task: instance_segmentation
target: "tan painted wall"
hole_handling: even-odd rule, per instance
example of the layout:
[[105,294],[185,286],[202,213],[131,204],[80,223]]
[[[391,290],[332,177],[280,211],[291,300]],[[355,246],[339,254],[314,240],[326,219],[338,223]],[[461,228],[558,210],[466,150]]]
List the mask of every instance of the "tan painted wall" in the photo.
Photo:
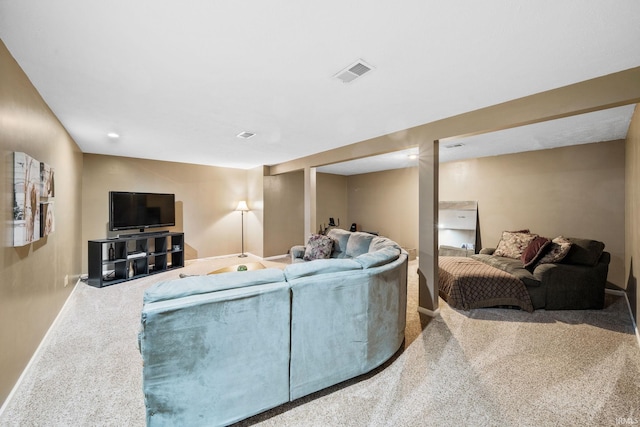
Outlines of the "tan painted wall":
[[483,158],[459,162],[444,163],[440,165],[440,200],[478,200],[481,244],[485,247],[496,247],[502,231],[529,228],[533,232],[551,238],[561,235],[572,237],[590,238],[603,241],[612,256],[609,272],[609,281],[624,288],[624,161],[625,151],[624,140]]
[[348,214],[348,180],[346,176],[323,173],[316,173],[316,221],[319,223],[315,225],[317,231],[321,226],[328,227],[329,218],[333,217],[336,224],[340,221],[339,229],[340,228],[349,230],[350,224]]
[[[81,192],[82,154],[0,40],[0,149],[2,178],[0,182],[0,223],[0,239],[2,243],[0,257],[0,406],[5,400],[70,293],[80,274],[80,244]],[[11,248],[13,235],[11,230],[13,151],[24,152],[39,161],[45,162],[55,169],[55,232],[46,238],[19,248]],[[69,275],[69,286],[64,287],[64,277]]]
[[640,325],[640,319],[638,315],[638,308],[640,301],[637,285],[640,274],[640,107],[636,106],[628,132],[626,142],[626,163],[625,167],[626,183],[625,228],[626,241],[625,250],[625,281],[631,307],[634,314],[636,325]]
[[296,171],[279,175],[264,177],[264,197],[265,207],[264,230],[264,257],[268,257],[287,254],[292,246],[304,243],[304,171]]
[[405,248],[418,249],[418,168],[408,168],[348,176],[348,211],[349,225],[353,222],[357,223],[358,230],[373,231],[390,238]]
[[[176,226],[170,229],[185,232],[186,259],[201,258],[241,252],[241,224],[240,212],[235,211],[238,201],[247,199],[247,171],[236,169],[110,156],[84,154],[82,217],[82,263],[83,271],[87,271],[87,240],[104,238],[115,233],[108,232],[108,192],[112,190],[119,191],[159,192],[174,193],[176,197]],[[249,248],[245,239],[245,251]],[[247,203],[252,207],[252,200]]]

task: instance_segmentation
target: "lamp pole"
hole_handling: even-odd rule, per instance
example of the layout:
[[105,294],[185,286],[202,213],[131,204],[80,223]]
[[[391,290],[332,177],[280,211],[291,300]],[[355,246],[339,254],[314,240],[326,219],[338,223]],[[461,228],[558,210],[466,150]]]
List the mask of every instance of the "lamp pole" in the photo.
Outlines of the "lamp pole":
[[241,250],[241,254],[238,256],[241,257],[247,257],[247,256],[244,252],[244,224],[243,220],[244,210],[241,210],[241,231],[242,229],[241,236],[241,245],[242,249]]
[[244,252],[244,212],[249,210],[248,205],[247,207],[246,201],[240,201],[237,206],[236,210],[241,212],[241,243],[242,247],[241,254],[238,256],[242,258],[247,256]]

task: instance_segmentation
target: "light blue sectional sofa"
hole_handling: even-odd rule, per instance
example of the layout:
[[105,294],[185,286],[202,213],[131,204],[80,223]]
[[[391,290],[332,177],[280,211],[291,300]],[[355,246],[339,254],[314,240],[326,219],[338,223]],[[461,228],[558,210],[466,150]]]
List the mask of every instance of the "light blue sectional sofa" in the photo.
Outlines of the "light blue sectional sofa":
[[180,425],[199,426],[227,425],[370,371],[390,358],[403,345],[406,317],[407,253],[389,239],[356,235],[357,245],[352,245],[351,256],[291,264],[283,270],[269,269],[191,277],[158,283],[145,292],[139,341],[143,362],[143,379],[147,421],[148,426]]

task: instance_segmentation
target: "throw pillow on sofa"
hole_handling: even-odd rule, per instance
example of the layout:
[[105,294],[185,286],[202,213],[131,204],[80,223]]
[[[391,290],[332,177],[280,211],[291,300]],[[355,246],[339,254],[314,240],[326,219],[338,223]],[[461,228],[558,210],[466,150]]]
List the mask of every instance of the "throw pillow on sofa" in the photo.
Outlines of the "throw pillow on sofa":
[[309,239],[305,249],[305,253],[303,259],[307,261],[318,259],[326,259],[330,257],[333,246],[333,242],[332,239],[326,236],[317,234],[313,234]]
[[522,232],[525,230],[513,232],[507,231],[503,231],[501,239],[493,255],[516,259],[520,259],[524,251],[529,245],[538,235],[527,232]]
[[597,264],[605,247],[603,242],[587,239],[575,238],[569,237],[568,240],[572,242],[571,249],[567,255],[562,261],[563,263],[580,265],[593,266]]
[[535,265],[538,261],[543,255],[548,247],[552,242],[548,239],[544,237],[538,236],[530,243],[522,254],[521,259],[525,268]]
[[552,263],[556,263],[562,261],[570,251],[573,242],[562,236],[560,236],[553,239],[550,245],[548,250],[542,258],[541,257],[537,264]]

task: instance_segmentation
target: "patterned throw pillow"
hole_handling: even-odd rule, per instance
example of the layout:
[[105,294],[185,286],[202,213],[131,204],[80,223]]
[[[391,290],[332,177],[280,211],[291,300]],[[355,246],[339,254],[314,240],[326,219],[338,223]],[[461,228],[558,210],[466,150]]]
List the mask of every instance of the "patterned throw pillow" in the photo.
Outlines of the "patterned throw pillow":
[[303,259],[307,261],[318,259],[326,259],[330,257],[332,251],[333,245],[332,239],[326,236],[317,234],[313,234],[309,239],[305,249],[305,253]]
[[516,259],[520,259],[524,251],[529,245],[538,235],[529,233],[527,230],[513,232],[509,231],[505,231],[502,233],[502,237],[493,255]]
[[551,263],[556,263],[561,261],[569,252],[571,248],[572,242],[563,236],[560,236],[553,239],[546,254],[538,261],[538,264]]
[[521,259],[525,268],[529,267],[536,264],[538,260],[542,257],[548,247],[552,242],[548,238],[538,236],[527,247],[523,253]]

